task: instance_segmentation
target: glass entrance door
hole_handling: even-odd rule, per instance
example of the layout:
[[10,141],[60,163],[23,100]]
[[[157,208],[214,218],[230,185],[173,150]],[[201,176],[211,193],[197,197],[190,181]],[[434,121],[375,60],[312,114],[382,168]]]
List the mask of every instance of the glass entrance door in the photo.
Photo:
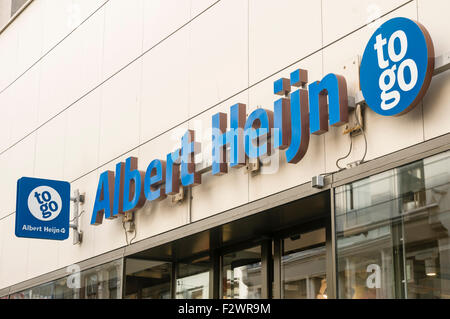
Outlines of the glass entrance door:
[[288,299],[327,299],[326,263],[325,232],[325,227],[318,230],[306,233],[299,234],[283,239],[282,244],[281,271],[281,277],[282,281],[281,290],[281,297]]
[[288,237],[284,238],[276,236],[271,240],[267,240],[261,245],[222,254],[221,283],[222,295],[223,299],[260,299],[272,292],[268,297],[292,299],[327,299],[327,270],[326,227],[319,228],[323,224],[319,224],[311,230],[294,232]]
[[262,283],[261,272],[261,246],[259,246],[241,250],[223,255],[222,280],[222,293],[224,299],[257,299],[261,298]]

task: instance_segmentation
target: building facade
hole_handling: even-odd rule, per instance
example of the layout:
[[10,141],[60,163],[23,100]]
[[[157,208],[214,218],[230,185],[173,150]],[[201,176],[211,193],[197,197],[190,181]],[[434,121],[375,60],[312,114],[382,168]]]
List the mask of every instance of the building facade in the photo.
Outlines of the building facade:
[[[0,0],[0,298],[185,298],[292,298],[315,299],[450,298],[450,74],[447,70],[450,57],[449,22],[446,17],[450,4],[447,0],[281,0],[38,0],[20,1]],[[233,106],[243,105],[244,120],[255,114],[275,114],[275,120],[266,116],[272,127],[277,125],[276,101],[289,100],[293,106],[296,87],[285,86],[284,79],[305,92],[308,84],[323,81],[329,73],[345,78],[345,119],[333,126],[330,112],[330,127],[308,139],[293,157],[276,142],[277,135],[258,136],[258,145],[272,146],[273,153],[245,159],[236,167],[214,166],[215,159],[233,150],[217,147],[214,119],[224,120],[223,133],[232,126]],[[361,98],[361,61],[370,38],[381,25],[399,16],[418,22],[426,28],[433,42],[435,67],[429,89],[408,113],[397,116],[379,115]],[[70,221],[79,220],[80,241],[75,238],[73,228],[67,241],[19,238],[15,234],[17,181],[24,176],[69,181],[72,193],[79,190],[84,200],[71,206]],[[154,159],[160,160],[195,141],[202,145],[192,166],[181,167],[180,187],[171,189],[164,201],[143,201],[128,212],[108,215],[106,208],[97,209],[107,190],[101,178],[118,176],[117,163],[132,163],[124,170],[145,172]],[[293,76],[297,70],[306,71],[294,85]],[[262,128],[264,117],[254,120]],[[414,78],[412,70],[405,83]],[[332,92],[328,89],[330,110]],[[155,182],[147,192],[156,190]],[[192,176],[192,183],[182,180]]]

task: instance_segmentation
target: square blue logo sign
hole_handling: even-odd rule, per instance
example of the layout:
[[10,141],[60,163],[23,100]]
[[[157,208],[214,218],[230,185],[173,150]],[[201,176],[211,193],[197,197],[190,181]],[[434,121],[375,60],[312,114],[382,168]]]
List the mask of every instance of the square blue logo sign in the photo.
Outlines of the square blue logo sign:
[[17,185],[16,212],[15,231],[16,237],[56,240],[64,240],[69,237],[70,209],[70,183],[63,181],[58,181],[33,178],[23,177],[18,180]]

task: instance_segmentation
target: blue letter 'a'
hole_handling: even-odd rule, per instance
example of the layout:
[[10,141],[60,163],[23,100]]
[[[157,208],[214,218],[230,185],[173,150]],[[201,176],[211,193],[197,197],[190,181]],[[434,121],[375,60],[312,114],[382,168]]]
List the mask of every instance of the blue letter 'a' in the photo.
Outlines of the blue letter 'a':
[[[309,85],[310,122],[310,130],[311,134],[320,135],[328,131],[328,109],[329,111],[329,121],[331,126],[339,126],[348,122],[348,101],[347,86],[345,78],[339,75],[333,74],[328,74],[320,82],[316,82]],[[327,96],[329,101],[327,104]]]
[[104,214],[107,219],[112,219],[113,196],[114,190],[114,171],[106,171],[100,175],[99,182],[96,194],[92,217],[91,218],[91,225],[98,225],[102,224]]

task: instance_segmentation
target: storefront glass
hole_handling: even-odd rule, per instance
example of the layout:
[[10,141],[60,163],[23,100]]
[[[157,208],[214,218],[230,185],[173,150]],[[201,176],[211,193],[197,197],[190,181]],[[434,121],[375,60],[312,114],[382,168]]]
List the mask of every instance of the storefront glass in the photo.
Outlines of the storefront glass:
[[206,299],[210,298],[209,293],[209,285],[211,266],[211,264],[208,256],[188,263],[177,263],[176,295],[176,299]]
[[338,280],[338,296],[342,298],[365,299],[398,298],[450,298],[450,240],[449,236],[450,222],[450,152],[441,154],[340,187],[336,189],[336,225]]
[[242,250],[223,255],[223,284],[222,291],[224,299],[257,299],[261,298],[261,246],[257,246],[252,248]]
[[10,299],[121,299],[122,260],[118,260],[110,263],[99,266],[80,272],[75,272],[71,275],[51,282],[22,291],[11,295]]
[[171,299],[171,279],[172,267],[171,263],[127,258],[126,261],[126,281],[125,290],[126,288],[125,298],[130,299]]
[[326,280],[325,230],[325,229],[322,229],[290,237],[283,240],[283,253],[281,263],[282,291],[282,298],[291,299],[327,299],[326,289],[327,285]]

